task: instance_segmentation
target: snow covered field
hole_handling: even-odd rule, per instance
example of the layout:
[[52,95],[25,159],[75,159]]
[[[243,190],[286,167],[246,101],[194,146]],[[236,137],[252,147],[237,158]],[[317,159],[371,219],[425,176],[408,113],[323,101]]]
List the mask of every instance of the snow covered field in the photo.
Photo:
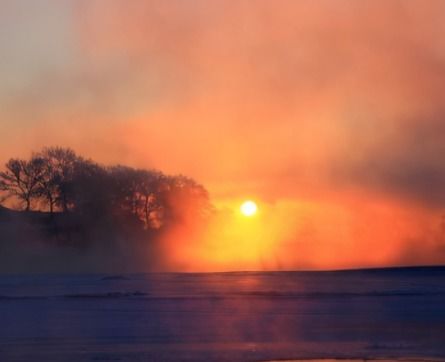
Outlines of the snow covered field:
[[256,361],[277,359],[318,358],[445,358],[445,268],[401,269],[337,272],[258,272],[191,274],[81,275],[0,276],[0,361]]

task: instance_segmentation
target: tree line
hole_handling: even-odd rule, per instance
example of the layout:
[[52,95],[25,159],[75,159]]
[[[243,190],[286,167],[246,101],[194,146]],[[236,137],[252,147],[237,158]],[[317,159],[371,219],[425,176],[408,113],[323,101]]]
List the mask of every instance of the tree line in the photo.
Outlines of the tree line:
[[69,148],[49,147],[35,153],[28,159],[11,158],[0,173],[0,191],[5,199],[13,199],[19,209],[26,211],[36,210],[48,212],[52,216],[56,214],[75,214],[86,220],[104,219],[137,224],[146,229],[158,229],[170,223],[194,220],[210,214],[212,209],[208,194],[205,188],[191,178],[181,175],[176,176],[166,175],[156,170],[137,169],[121,165],[105,166],[80,156]]

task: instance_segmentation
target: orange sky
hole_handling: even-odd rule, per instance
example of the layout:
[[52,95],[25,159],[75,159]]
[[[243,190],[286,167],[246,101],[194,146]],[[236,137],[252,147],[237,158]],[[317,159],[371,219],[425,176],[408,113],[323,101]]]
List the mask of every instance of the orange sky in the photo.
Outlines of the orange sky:
[[[206,185],[217,207],[233,208],[245,197],[260,201],[268,216],[260,230],[272,242],[274,257],[245,261],[237,254],[217,267],[241,268],[246,266],[271,268],[367,266],[371,265],[445,263],[442,211],[445,200],[445,120],[445,39],[445,3],[439,0],[299,1],[288,0],[208,1],[41,0],[34,2],[5,0],[0,4],[0,50],[5,56],[0,65],[0,134],[0,163],[12,156],[25,156],[44,145],[65,145],[104,163],[123,163],[189,175]],[[205,259],[218,252],[232,241],[230,234],[217,245],[194,246],[193,252]]]

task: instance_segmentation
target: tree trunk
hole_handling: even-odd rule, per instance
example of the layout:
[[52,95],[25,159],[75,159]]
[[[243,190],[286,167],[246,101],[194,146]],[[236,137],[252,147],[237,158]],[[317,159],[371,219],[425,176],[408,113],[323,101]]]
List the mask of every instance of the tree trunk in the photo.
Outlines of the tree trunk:
[[147,229],[149,225],[149,218],[148,205],[149,195],[146,195],[145,198],[145,204],[144,208],[145,214],[145,225]]
[[50,214],[52,217],[53,213],[53,201],[51,196],[49,198],[49,202]]
[[62,197],[63,210],[65,214],[68,210],[67,201],[67,196],[66,198],[65,192]]

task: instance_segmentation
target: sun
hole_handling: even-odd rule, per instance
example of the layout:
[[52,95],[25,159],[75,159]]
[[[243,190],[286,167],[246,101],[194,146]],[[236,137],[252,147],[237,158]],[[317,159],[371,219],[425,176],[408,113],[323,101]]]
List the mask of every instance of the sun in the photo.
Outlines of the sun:
[[250,200],[246,200],[241,204],[240,209],[241,213],[245,216],[250,217],[256,214],[258,209],[256,203]]

